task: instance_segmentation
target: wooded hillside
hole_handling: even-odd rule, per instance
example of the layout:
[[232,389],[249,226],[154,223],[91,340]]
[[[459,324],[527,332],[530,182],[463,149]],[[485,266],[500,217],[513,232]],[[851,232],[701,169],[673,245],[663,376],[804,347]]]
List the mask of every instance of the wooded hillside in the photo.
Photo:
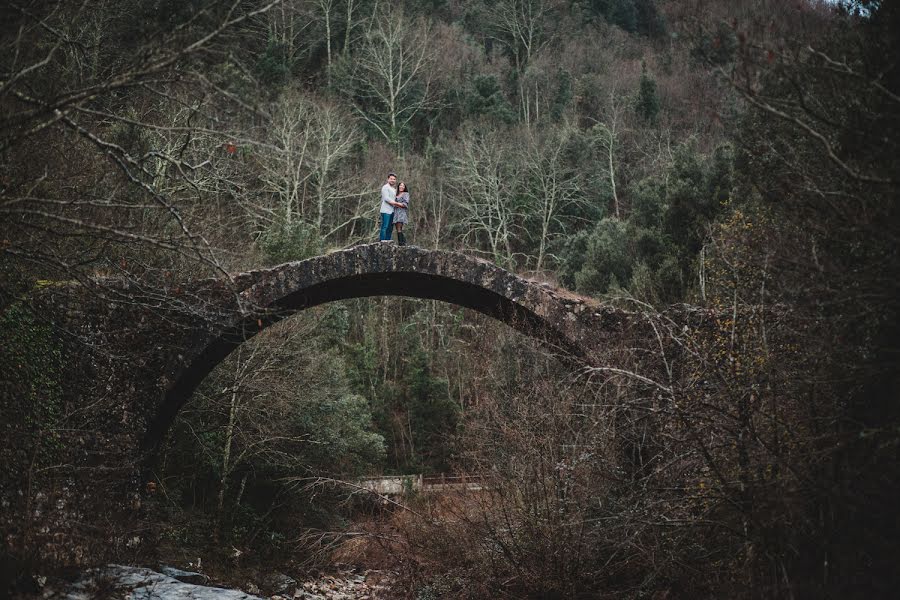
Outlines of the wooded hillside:
[[900,8],[886,1],[666,0],[179,0],[18,1],[0,6],[0,438],[0,493],[6,574],[20,583],[38,568],[143,556],[86,525],[99,542],[76,558],[49,548],[56,495],[73,473],[99,465],[72,463],[67,453],[94,432],[90,412],[117,405],[114,397],[95,397],[89,412],[65,383],[76,352],[96,352],[31,304],[36,290],[69,281],[103,291],[102,278],[127,279],[146,292],[156,311],[188,310],[177,283],[295,261],[376,239],[381,188],[390,170],[410,188],[409,243],[476,255],[523,276],[633,310],[653,326],[655,339],[623,339],[599,357],[603,367],[575,371],[544,347],[481,315],[440,302],[388,297],[343,301],[308,310],[264,331],[229,356],[203,384],[174,424],[150,482],[141,482],[146,521],[134,530],[163,556],[203,552],[209,564],[227,565],[232,547],[253,561],[318,564],[360,527],[352,520],[373,508],[340,482],[378,473],[476,475],[492,482],[483,493],[368,536],[400,540],[389,546],[408,597],[559,598],[634,597],[888,597],[897,586],[900,413],[898,378],[900,271]]

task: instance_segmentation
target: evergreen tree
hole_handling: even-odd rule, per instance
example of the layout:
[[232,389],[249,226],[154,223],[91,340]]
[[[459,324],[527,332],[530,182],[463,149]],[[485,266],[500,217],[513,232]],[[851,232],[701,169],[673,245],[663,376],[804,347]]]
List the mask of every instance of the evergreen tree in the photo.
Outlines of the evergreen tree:
[[571,74],[565,70],[561,70],[557,76],[557,89],[551,107],[551,118],[554,122],[559,121],[572,100],[574,95]]
[[639,90],[635,108],[638,115],[646,122],[652,125],[656,125],[660,109],[660,101],[657,92],[656,82],[647,70],[646,63],[642,63],[642,71]]

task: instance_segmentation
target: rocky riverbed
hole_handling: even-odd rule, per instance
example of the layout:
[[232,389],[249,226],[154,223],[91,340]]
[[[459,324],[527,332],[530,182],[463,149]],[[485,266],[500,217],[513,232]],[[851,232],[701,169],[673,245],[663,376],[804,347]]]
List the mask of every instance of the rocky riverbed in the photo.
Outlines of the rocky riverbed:
[[155,570],[146,568],[120,565],[108,565],[102,568],[89,570],[73,583],[38,581],[38,585],[42,588],[37,597],[46,599],[73,600],[111,600],[115,599],[142,600],[263,600],[267,598],[271,600],[381,600],[391,597],[390,588],[394,575],[387,571],[345,569],[300,582],[289,576],[279,573],[268,576],[259,582],[248,582],[237,589],[213,586],[205,575],[166,567]]

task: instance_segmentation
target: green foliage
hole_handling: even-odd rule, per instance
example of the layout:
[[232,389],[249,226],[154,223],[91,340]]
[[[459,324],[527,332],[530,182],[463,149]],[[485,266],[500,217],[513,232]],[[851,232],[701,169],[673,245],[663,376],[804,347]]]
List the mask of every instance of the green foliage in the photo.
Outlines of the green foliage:
[[63,348],[50,323],[40,321],[26,302],[20,301],[5,309],[0,316],[0,369],[4,374],[3,388],[0,392],[0,407],[4,416],[0,429],[5,440],[14,440],[18,451],[33,453],[39,467],[53,463],[61,448],[57,430],[63,413]]
[[666,30],[665,20],[657,8],[655,0],[581,0],[580,2],[589,17],[601,17],[609,23],[617,26],[628,32],[639,33],[652,37],[657,37],[665,34]]
[[385,446],[384,437],[371,429],[373,419],[368,401],[358,394],[343,394],[336,397],[325,397],[321,401],[304,404],[297,413],[295,422],[299,434],[313,441],[305,452],[305,460],[314,467],[315,472],[335,472],[349,474],[363,474],[374,466],[381,464],[385,457]]
[[[341,355],[348,324],[346,308],[339,305],[320,309],[321,315],[305,314],[270,327],[228,358],[206,379],[172,427],[166,449],[168,466],[161,478],[172,482],[166,496],[175,502],[173,520],[184,518],[183,511],[196,511],[212,521],[214,530],[232,544],[256,544],[258,553],[272,553],[284,539],[285,531],[302,522],[304,526],[339,527],[341,494],[334,490],[307,490],[304,484],[308,477],[324,476],[349,479],[379,469],[385,458],[385,439],[373,426],[373,415],[368,399],[352,391],[347,375],[350,370]],[[197,525],[186,524],[172,533],[192,544],[198,542]]]
[[189,31],[193,28],[201,28],[209,25],[209,19],[215,12],[214,3],[209,0],[149,0],[145,2],[122,3],[123,12],[118,14],[114,11],[103,11],[111,13],[103,16],[116,21],[108,33],[117,43],[127,47],[138,48],[161,35],[167,34],[176,28]]
[[575,275],[579,273],[584,266],[587,249],[588,239],[591,233],[587,230],[580,230],[562,241],[561,248],[559,252],[560,258],[557,273],[560,284],[570,289],[577,289]]
[[153,19],[161,25],[174,26],[182,26],[192,18],[196,18],[198,12],[206,8],[207,0],[152,0],[148,2],[138,3],[139,11],[134,15],[136,19]]
[[642,71],[639,90],[635,106],[635,110],[640,117],[646,122],[655,125],[657,122],[660,109],[660,101],[657,92],[656,83],[652,76],[648,73],[645,62],[642,66]]
[[406,408],[410,416],[412,434],[419,449],[420,460],[427,469],[442,472],[450,471],[449,461],[452,445],[449,436],[455,431],[459,418],[460,411],[457,403],[449,397],[449,385],[447,379],[435,377],[432,373],[428,355],[417,344],[413,349],[405,372],[407,389],[405,400]]
[[576,211],[573,215],[578,221],[588,224],[595,223],[607,214],[608,207],[611,205],[612,197],[608,174],[604,169],[604,158],[605,147],[600,138],[608,138],[608,129],[602,124],[597,124],[588,129],[569,128],[564,134],[569,137],[563,149],[563,163],[570,172],[575,186],[583,201],[572,207]]
[[514,123],[518,118],[515,110],[505,96],[495,75],[478,75],[469,82],[464,100],[467,114],[474,117],[484,116],[506,124]]
[[260,54],[255,66],[256,75],[264,85],[271,88],[278,88],[285,84],[290,76],[292,69],[284,44],[274,39],[270,39],[267,44],[265,50]]
[[259,245],[269,258],[276,263],[281,263],[300,260],[321,254],[322,242],[316,229],[313,225],[300,220],[289,223],[283,220],[278,220],[269,227],[259,238]]
[[322,338],[322,343],[327,347],[336,348],[340,348],[347,343],[346,339],[349,333],[351,322],[351,315],[346,305],[342,304],[329,304],[323,308],[324,314],[319,323],[319,332]]
[[605,2],[595,2],[594,5],[599,4],[604,5],[603,14],[609,22],[616,25],[629,32],[636,32],[638,25],[638,15],[634,0],[608,0]]
[[[378,372],[378,360],[376,343],[371,335],[366,335],[362,340],[349,344],[347,350],[347,359],[348,367],[347,376],[352,389],[362,394],[370,394],[374,404],[378,398],[376,391],[379,387]],[[383,417],[383,411],[376,410],[376,418]]]
[[626,224],[614,218],[603,218],[594,228],[586,240],[584,262],[574,276],[576,290],[588,294],[600,294],[630,282],[633,258],[629,250]]
[[699,36],[692,50],[693,55],[697,58],[716,66],[725,65],[734,60],[738,45],[738,39],[735,29],[724,23],[718,23],[714,31],[706,32]]
[[403,339],[402,352],[396,366],[397,376],[388,380],[379,370],[379,360],[373,338],[367,337],[368,343],[357,344],[350,348],[351,364],[350,376],[356,390],[368,390],[372,397],[373,415],[377,428],[385,437],[391,452],[388,458],[387,469],[401,473],[442,472],[449,471],[453,445],[451,441],[459,420],[459,405],[449,396],[449,380],[434,375],[430,355],[422,348],[417,332]]
[[551,118],[554,122],[558,122],[573,99],[574,94],[571,74],[565,70],[560,70],[557,75],[557,88],[551,104]]
[[637,15],[638,31],[643,34],[654,38],[661,37],[667,34],[667,27],[666,20],[662,13],[657,9],[656,0],[635,0],[635,4]]
[[639,181],[631,187],[631,211],[630,222],[637,227],[646,228],[657,228],[661,226],[666,207],[665,200],[665,189],[656,178],[651,177]]
[[681,249],[683,255],[696,256],[706,234],[705,228],[721,210],[730,196],[732,184],[733,154],[730,146],[726,145],[717,149],[711,159],[698,154],[691,144],[683,144],[676,151],[674,164],[670,170],[666,190],[667,211],[664,220],[664,230]]
[[690,288],[697,266],[696,259],[706,237],[708,229],[728,203],[733,185],[733,151],[729,144],[721,145],[709,156],[699,154],[691,143],[685,143],[676,148],[673,164],[663,174],[638,181],[627,190],[632,209],[624,221],[608,218],[600,220],[591,231],[573,235],[563,250],[560,271],[561,282],[583,293],[596,295],[610,292],[620,287],[643,299],[653,302],[673,302],[683,298]]

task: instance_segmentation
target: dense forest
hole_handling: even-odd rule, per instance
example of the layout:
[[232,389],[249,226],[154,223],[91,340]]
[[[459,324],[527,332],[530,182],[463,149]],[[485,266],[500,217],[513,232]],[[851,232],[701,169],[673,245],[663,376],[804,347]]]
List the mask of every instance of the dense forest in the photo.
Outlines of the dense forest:
[[[394,297],[345,300],[302,311],[241,344],[202,384],[170,430],[143,494],[141,536],[168,562],[202,559],[212,573],[255,564],[321,566],[341,555],[387,564],[399,574],[393,598],[503,598],[889,597],[898,585],[900,419],[898,354],[900,294],[900,6],[887,1],[745,0],[233,0],[20,0],[0,7],[0,406],[3,573],[14,579],[72,562],[38,548],[47,511],[35,509],[75,467],[62,458],[93,422],[72,399],[63,374],[80,341],[68,332],[63,352],[56,322],[30,303],[35,291],[67,281],[103,293],[102,281],[127,279],[155,296],[155,310],[173,310],[177,283],[273,266],[376,240],[381,186],[391,170],[410,188],[409,244],[475,255],[524,277],[627,309],[649,323],[659,340],[616,340],[599,359],[609,368],[577,369],[540,343],[480,314],[441,302]],[[352,486],[359,477],[379,474],[472,475],[490,483],[479,493],[435,503],[414,495],[387,509]],[[117,543],[79,561],[123,560]],[[102,412],[119,400],[98,396],[90,409]]]

